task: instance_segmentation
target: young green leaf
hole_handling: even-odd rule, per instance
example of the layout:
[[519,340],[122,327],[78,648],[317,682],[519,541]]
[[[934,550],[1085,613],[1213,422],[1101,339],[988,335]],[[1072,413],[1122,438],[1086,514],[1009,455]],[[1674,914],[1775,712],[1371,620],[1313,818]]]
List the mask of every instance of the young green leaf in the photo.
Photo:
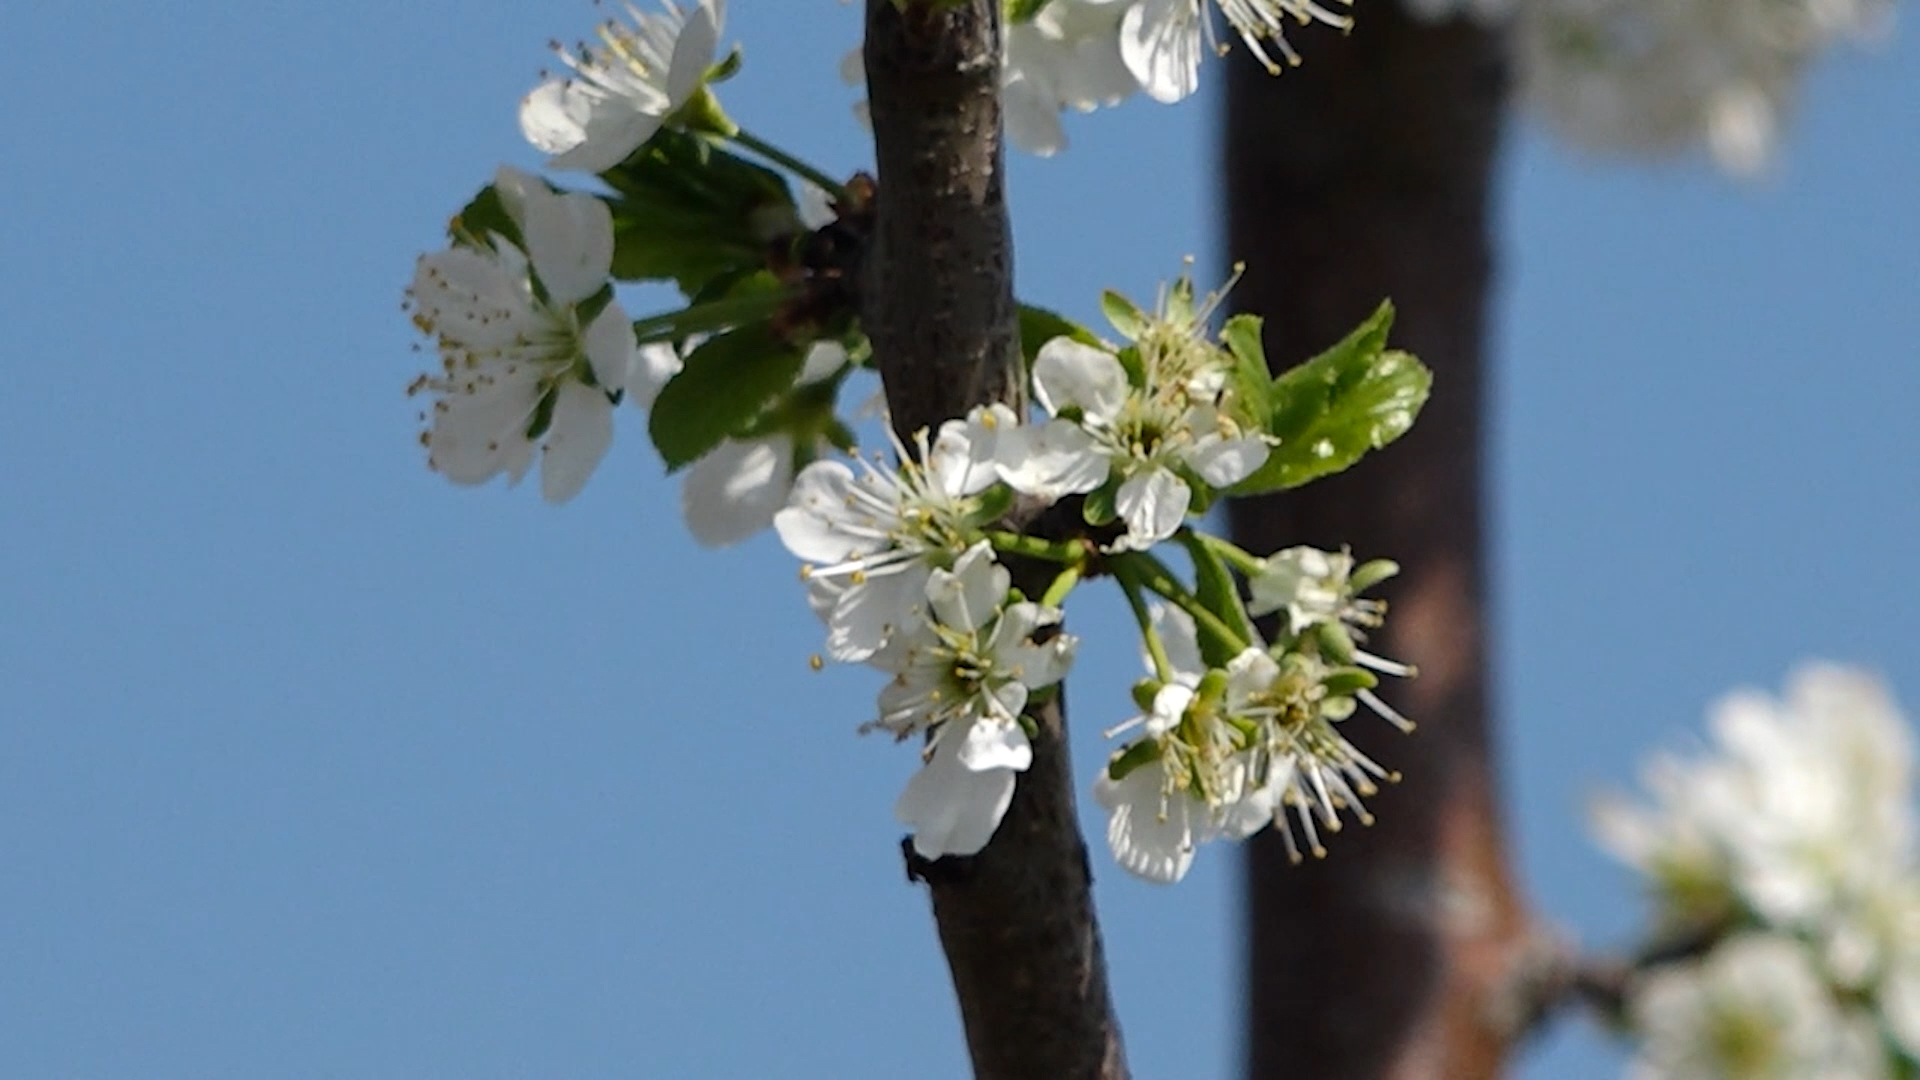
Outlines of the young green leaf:
[[[1183,530],[1176,536],[1189,555],[1195,568],[1195,597],[1249,642],[1259,642],[1240,597],[1233,577],[1217,553],[1202,542],[1189,530]],[[1202,633],[1199,637],[1203,660],[1212,667],[1224,667],[1238,652],[1238,646],[1222,641],[1217,635]]]
[[682,132],[662,131],[626,162],[603,175],[619,196],[611,201],[615,227],[614,278],[621,280],[672,280],[689,296],[722,273],[765,266],[767,245],[766,221],[794,219],[793,200],[784,180],[777,173],[719,149],[703,139]]
[[683,369],[666,384],[655,401],[649,419],[649,431],[670,472],[701,458],[729,435],[748,426],[793,383],[803,364],[803,350],[783,340],[767,322],[746,325],[709,339],[687,357]]
[[1017,306],[1023,358],[1030,367],[1040,348],[1047,342],[1057,337],[1065,336],[1080,343],[1099,347],[1099,339],[1084,327],[1046,308],[1021,303]]
[[509,214],[495,187],[490,184],[478,192],[474,198],[448,222],[449,238],[458,243],[491,248],[491,234],[498,234],[524,251],[525,243],[520,230]]
[[1136,340],[1144,329],[1148,318],[1126,297],[1112,290],[1104,290],[1100,302],[1104,314],[1117,331],[1129,340]]
[[1268,369],[1261,338],[1262,320],[1257,316],[1242,314],[1227,319],[1220,333],[1220,340],[1235,360],[1232,377],[1236,418],[1257,424],[1264,423],[1272,414],[1272,376]]
[[1431,372],[1409,353],[1383,350],[1393,312],[1390,304],[1383,304],[1377,313],[1336,346],[1273,380],[1269,432],[1281,440],[1260,470],[1232,489],[1235,494],[1252,494],[1297,486],[1348,468],[1370,450],[1385,446],[1411,427],[1431,388]]

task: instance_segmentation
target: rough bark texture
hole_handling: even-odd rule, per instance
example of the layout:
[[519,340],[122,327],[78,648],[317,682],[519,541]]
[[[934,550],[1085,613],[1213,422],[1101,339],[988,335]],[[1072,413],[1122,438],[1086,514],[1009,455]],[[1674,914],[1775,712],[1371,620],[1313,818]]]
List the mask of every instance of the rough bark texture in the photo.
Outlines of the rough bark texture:
[[1300,542],[1400,560],[1404,574],[1379,591],[1391,604],[1387,628],[1370,644],[1373,651],[1418,665],[1419,678],[1386,686],[1385,694],[1421,725],[1410,738],[1363,716],[1346,726],[1360,748],[1405,776],[1368,803],[1379,823],[1342,832],[1325,860],[1292,867],[1278,838],[1263,834],[1248,849],[1248,916],[1251,922],[1248,1070],[1254,1080],[1466,1080],[1497,1075],[1521,1018],[1514,988],[1527,961],[1524,918],[1505,864],[1488,716],[1482,487],[1483,333],[1490,277],[1489,190],[1504,104],[1504,51],[1495,33],[1461,22],[1435,27],[1411,21],[1392,0],[1361,4],[1352,36],[1308,31],[1297,36],[1307,64],[1274,79],[1242,55],[1232,58],[1223,143],[1228,257],[1248,264],[1232,302],[1264,317],[1268,351],[1279,362],[1296,362],[1337,340],[1387,296],[1399,307],[1392,342],[1421,356],[1436,372],[1432,399],[1410,436],[1347,473],[1291,493],[1236,503],[1229,512],[1236,540],[1257,553]]
[[[996,399],[1017,404],[1023,388],[1000,134],[998,0],[939,5],[868,0],[865,56],[878,168],[875,234],[863,271],[861,317],[879,365],[896,428],[904,437]],[[1063,709],[1059,698],[1034,712],[1033,759],[992,842],[977,856],[928,862],[909,857],[909,873],[928,882],[941,941],[950,966],[976,1076],[983,1080],[1117,1078],[1126,1076],[1123,1049],[1110,1004],[1085,845],[1078,831]],[[1016,582],[1034,596],[1045,586],[1029,578],[1015,566]]]
[[863,328],[873,344],[896,428],[904,437],[991,401],[1019,402],[1022,390],[1017,313],[1012,290],[1012,246],[1005,200],[998,83],[998,10],[985,0],[956,4],[908,3],[904,10],[881,0],[868,0],[865,60],[880,186],[874,237],[868,258],[861,313]]

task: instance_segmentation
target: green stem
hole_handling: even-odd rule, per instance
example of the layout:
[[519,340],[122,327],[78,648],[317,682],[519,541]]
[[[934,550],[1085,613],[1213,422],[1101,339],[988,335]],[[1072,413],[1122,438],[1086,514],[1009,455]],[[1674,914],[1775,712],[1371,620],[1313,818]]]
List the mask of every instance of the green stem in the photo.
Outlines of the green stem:
[[735,131],[731,137],[736,144],[772,162],[781,166],[821,188],[837,201],[844,200],[848,194],[844,185],[810,164],[742,128]]
[[679,339],[694,333],[726,330],[741,324],[773,315],[793,297],[789,289],[771,292],[758,292],[743,296],[722,298],[671,312],[636,320],[633,329],[637,341],[642,344]]
[[1019,555],[1077,567],[1085,562],[1085,550],[1081,545],[1068,541],[1047,541],[1039,538],[1002,530],[985,532],[985,537],[998,552]]
[[1164,645],[1140,592],[1140,584],[1135,578],[1132,567],[1116,562],[1111,567],[1140,629],[1146,649],[1158,679],[1163,683],[1174,682],[1174,671]]
[[1144,574],[1130,569],[1130,573],[1138,582],[1192,616],[1201,632],[1210,634],[1238,651],[1252,644],[1247,637],[1235,630],[1186,590],[1168,568],[1155,557],[1145,552],[1133,552],[1117,560],[1135,564],[1146,569]]
[[1080,580],[1083,566],[1079,563],[1071,563],[1064,567],[1049,586],[1040,602],[1043,607],[1060,608],[1068,595]]

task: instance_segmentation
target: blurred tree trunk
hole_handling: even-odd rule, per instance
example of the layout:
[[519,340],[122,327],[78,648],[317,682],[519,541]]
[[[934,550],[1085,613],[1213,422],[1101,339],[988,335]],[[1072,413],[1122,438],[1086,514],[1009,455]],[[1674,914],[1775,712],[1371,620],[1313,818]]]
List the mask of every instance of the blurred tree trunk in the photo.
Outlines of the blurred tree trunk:
[[1339,339],[1389,296],[1399,308],[1391,342],[1420,356],[1436,372],[1432,400],[1410,435],[1347,473],[1294,492],[1234,503],[1229,514],[1236,542],[1259,554],[1299,542],[1399,560],[1404,573],[1379,591],[1391,604],[1387,628],[1371,642],[1371,651],[1418,665],[1420,676],[1382,689],[1420,728],[1410,738],[1363,714],[1345,726],[1354,743],[1405,778],[1368,802],[1379,823],[1332,838],[1328,858],[1293,867],[1279,838],[1264,833],[1246,849],[1250,951],[1247,1074],[1255,1080],[1462,1080],[1498,1075],[1520,1021],[1511,984],[1523,963],[1525,920],[1504,859],[1488,708],[1482,482],[1484,418],[1483,339],[1491,270],[1488,203],[1505,102],[1505,55],[1499,35],[1463,20],[1435,26],[1408,19],[1394,0],[1375,0],[1356,8],[1357,26],[1347,38],[1315,26],[1297,37],[1306,65],[1273,78],[1242,53],[1232,58],[1223,135],[1227,257],[1248,264],[1231,302],[1264,318],[1268,351],[1278,364],[1296,363]]

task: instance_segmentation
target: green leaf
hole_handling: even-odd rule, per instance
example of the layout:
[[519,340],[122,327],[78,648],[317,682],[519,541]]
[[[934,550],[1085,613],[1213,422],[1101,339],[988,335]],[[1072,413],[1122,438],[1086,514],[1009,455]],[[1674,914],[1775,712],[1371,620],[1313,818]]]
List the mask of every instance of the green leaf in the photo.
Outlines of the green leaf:
[[550,428],[557,403],[558,389],[557,385],[545,391],[538,401],[525,430],[526,437],[533,442],[542,438]]
[[1099,339],[1084,327],[1046,308],[1022,303],[1018,305],[1018,313],[1022,352],[1028,367],[1032,365],[1040,348],[1054,338],[1064,336],[1081,343],[1096,347],[1100,345]]
[[1010,25],[1031,22],[1051,0],[1006,0],[1004,9],[1006,22]]
[[[1241,599],[1233,576],[1215,551],[1190,530],[1182,530],[1177,536],[1195,566],[1195,598],[1250,643],[1259,641]],[[1201,633],[1200,645],[1203,658],[1210,667],[1224,667],[1240,650],[1240,646],[1222,641],[1214,634]]]
[[479,247],[492,248],[491,234],[499,234],[524,252],[525,243],[520,229],[508,212],[495,187],[490,184],[478,192],[475,197],[447,223],[449,236],[454,242]]
[[671,472],[702,457],[729,435],[748,426],[793,383],[803,364],[803,350],[783,340],[768,322],[745,325],[706,341],[687,357],[683,369],[662,388],[649,417],[649,433]]
[[1294,487],[1350,467],[1370,450],[1385,446],[1409,430],[1431,391],[1431,372],[1409,353],[1383,350],[1393,314],[1391,304],[1383,304],[1376,314],[1335,347],[1273,380],[1269,432],[1281,440],[1261,469],[1231,490],[1242,495]]
[[1104,290],[1100,301],[1103,312],[1117,331],[1130,340],[1138,339],[1147,322],[1147,317],[1127,298],[1112,290]]
[[663,129],[623,164],[602,174],[619,196],[611,201],[615,233],[614,278],[621,280],[672,280],[689,296],[723,273],[765,267],[769,221],[795,221],[792,194],[778,173],[729,153],[694,135]]
[[1262,320],[1257,316],[1241,314],[1227,319],[1220,333],[1220,340],[1236,361],[1231,375],[1234,392],[1234,411],[1237,419],[1260,425],[1272,414],[1272,376],[1268,368],[1261,337]]

